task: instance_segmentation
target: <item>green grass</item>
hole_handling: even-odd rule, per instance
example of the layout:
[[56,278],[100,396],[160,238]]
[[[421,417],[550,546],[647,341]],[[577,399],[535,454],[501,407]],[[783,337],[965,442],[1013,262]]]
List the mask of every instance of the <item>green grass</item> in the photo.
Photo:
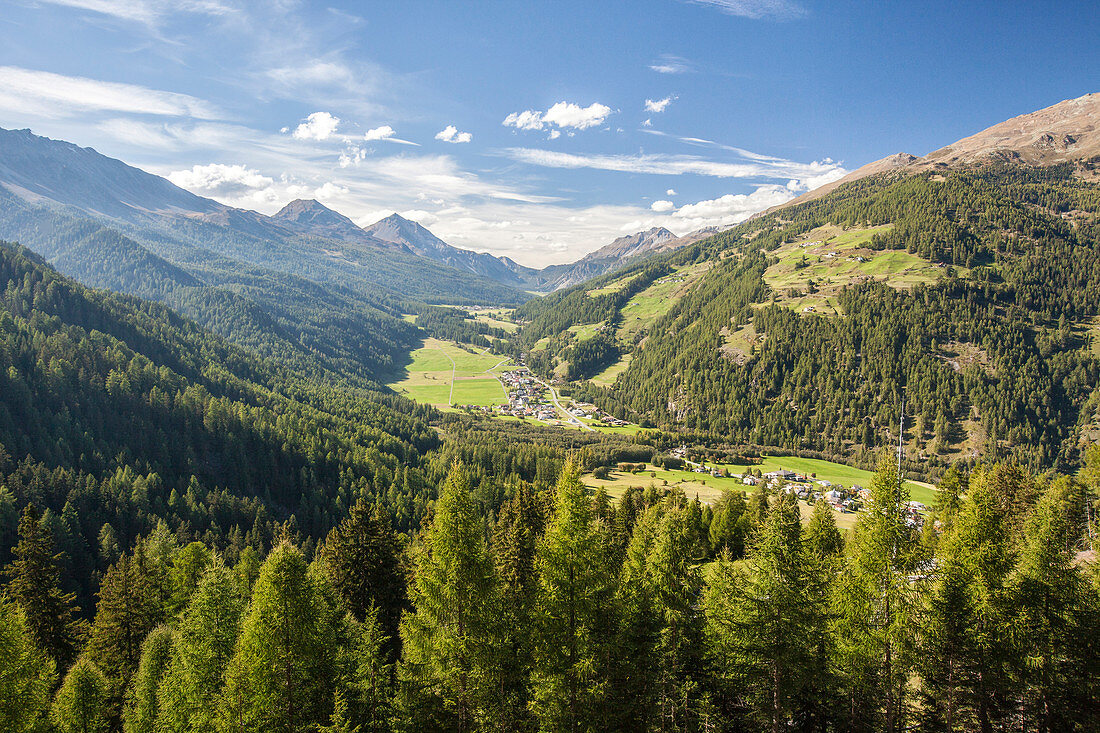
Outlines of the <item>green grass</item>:
[[633,278],[637,276],[637,273],[631,273],[610,282],[603,287],[587,291],[587,295],[594,298],[599,296],[617,292],[623,289]]
[[454,405],[464,405],[468,404],[492,406],[506,403],[507,399],[500,381],[492,377],[469,379],[460,379],[455,382],[453,396]]
[[591,324],[579,324],[571,326],[567,329],[570,333],[574,334],[574,338],[578,342],[584,341],[589,339],[596,335],[605,324],[602,322]]
[[594,376],[589,381],[600,386],[611,387],[616,379],[629,365],[632,358],[632,353],[627,353],[623,357],[600,373]]
[[398,379],[388,384],[394,390],[420,403],[445,406],[450,402],[452,376],[456,379],[454,390],[454,404],[501,404],[504,400],[502,387],[493,375],[510,367],[509,362],[498,355],[482,353],[480,349],[473,349],[474,353],[454,343],[430,338],[425,340],[420,348],[411,353],[412,360]]

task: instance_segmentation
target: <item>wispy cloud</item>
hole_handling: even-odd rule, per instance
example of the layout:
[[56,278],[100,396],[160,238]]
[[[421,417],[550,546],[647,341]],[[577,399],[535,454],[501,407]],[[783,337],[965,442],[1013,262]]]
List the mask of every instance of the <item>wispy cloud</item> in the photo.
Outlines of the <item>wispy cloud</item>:
[[414,146],[419,146],[419,143],[414,142],[396,137],[396,132],[392,126],[388,125],[382,125],[382,126],[370,129],[364,134],[363,139],[367,141],[382,141]]
[[803,6],[791,0],[683,0],[691,4],[714,8],[725,14],[752,19],[781,20],[792,20],[806,16],[808,12]]
[[131,84],[103,81],[3,65],[0,69],[0,105],[7,110],[50,118],[67,117],[91,111],[103,111],[211,120],[220,118],[220,113],[208,102],[188,95],[158,90]]
[[652,154],[626,155],[594,154],[590,155],[526,148],[509,148],[504,153],[514,161],[551,168],[588,169],[659,175],[682,175],[689,174],[721,178],[747,179],[768,178],[775,179],[784,178],[800,180],[807,179],[817,181],[830,176],[841,177],[846,171],[836,163],[821,161],[802,163],[763,156],[758,159],[729,162],[711,160],[697,156]]
[[221,16],[237,12],[236,8],[228,4],[214,0],[39,0],[45,3],[78,9],[112,17],[121,20],[139,23],[150,26],[158,24],[164,17],[173,12],[180,12]]
[[681,74],[694,71],[694,64],[684,57],[668,54],[661,54],[655,61],[650,64],[649,68],[654,71],[665,74]]

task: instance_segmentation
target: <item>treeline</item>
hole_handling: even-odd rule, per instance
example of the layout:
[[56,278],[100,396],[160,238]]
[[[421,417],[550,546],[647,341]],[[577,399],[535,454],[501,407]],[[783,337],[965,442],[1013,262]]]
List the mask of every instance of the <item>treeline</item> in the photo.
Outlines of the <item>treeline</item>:
[[493,340],[505,340],[510,335],[504,330],[473,319],[469,312],[461,309],[422,305],[415,305],[412,310],[416,313],[415,324],[429,334],[436,338],[484,347],[492,346]]
[[936,513],[918,530],[909,519],[906,493],[888,455],[869,486],[870,502],[847,539],[837,528],[832,507],[820,501],[805,524],[792,495],[758,489],[750,499],[730,492],[712,510],[674,490],[632,490],[617,504],[587,493],[571,463],[545,491],[518,482],[496,514],[479,510],[472,476],[460,462],[452,463],[424,534],[404,545],[383,513],[360,501],[310,559],[283,534],[265,560],[250,547],[230,559],[199,542],[183,544],[160,525],[106,571],[93,623],[78,622],[68,595],[59,589],[55,551],[33,506],[24,512],[1,604],[0,714],[13,731],[296,731],[549,730],[716,731],[1094,730],[1100,720],[1100,571],[1078,560],[1100,488],[1100,449],[1093,449],[1084,478],[1036,477],[1010,463],[945,476]]

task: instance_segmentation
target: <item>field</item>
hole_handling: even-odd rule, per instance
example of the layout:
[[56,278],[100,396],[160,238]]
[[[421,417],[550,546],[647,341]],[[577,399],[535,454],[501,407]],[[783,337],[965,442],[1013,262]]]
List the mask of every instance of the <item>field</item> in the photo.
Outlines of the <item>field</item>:
[[506,398],[501,383],[494,375],[509,368],[510,361],[474,348],[473,352],[453,343],[430,338],[425,340],[420,348],[412,352],[412,362],[398,380],[389,385],[394,390],[418,402],[443,407],[454,405],[492,405],[503,404]]
[[627,353],[620,359],[589,380],[594,384],[606,387],[611,387],[616,379],[629,365],[633,354]]
[[868,247],[873,235],[888,231],[893,225],[846,230],[828,224],[800,236],[797,241],[784,245],[771,255],[779,259],[765,271],[764,279],[779,297],[779,302],[800,312],[838,314],[834,296],[846,285],[869,279],[883,281],[895,288],[906,289],[920,283],[934,283],[942,277],[943,269],[924,259],[900,250],[874,251]]
[[503,308],[481,308],[479,309],[471,309],[468,311],[474,320],[495,328],[499,328],[509,333],[513,333],[517,331],[519,327],[516,323],[506,320],[502,320],[501,317],[510,314],[513,309]]

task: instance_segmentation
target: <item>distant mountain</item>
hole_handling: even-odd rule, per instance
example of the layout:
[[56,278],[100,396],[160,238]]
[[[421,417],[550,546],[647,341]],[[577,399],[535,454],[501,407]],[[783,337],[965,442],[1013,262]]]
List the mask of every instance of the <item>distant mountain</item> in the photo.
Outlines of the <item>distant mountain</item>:
[[407,249],[373,237],[355,224],[352,220],[314,200],[297,199],[289,203],[272,217],[303,233],[335,240],[352,241],[383,250],[395,250],[408,251]]
[[476,274],[515,287],[528,287],[538,282],[538,271],[521,265],[506,257],[500,257],[455,247],[443,241],[422,225],[395,213],[361,230],[376,239],[401,246],[416,254],[445,264],[459,270]]
[[573,263],[548,267],[541,271],[541,289],[548,291],[567,288],[606,273],[642,258],[662,252],[672,251],[710,235],[713,231],[703,230],[679,237],[664,227],[656,227],[648,230],[619,238]]
[[43,255],[60,271],[87,284],[163,302],[217,332],[260,353],[280,359],[304,373],[338,372],[369,381],[393,371],[422,333],[400,317],[415,302],[463,304],[515,304],[530,298],[524,292],[377,240],[343,217],[314,202],[294,202],[274,217],[232,207],[190,193],[164,179],[71,143],[43,138],[26,131],[0,130],[0,239],[17,241]]

